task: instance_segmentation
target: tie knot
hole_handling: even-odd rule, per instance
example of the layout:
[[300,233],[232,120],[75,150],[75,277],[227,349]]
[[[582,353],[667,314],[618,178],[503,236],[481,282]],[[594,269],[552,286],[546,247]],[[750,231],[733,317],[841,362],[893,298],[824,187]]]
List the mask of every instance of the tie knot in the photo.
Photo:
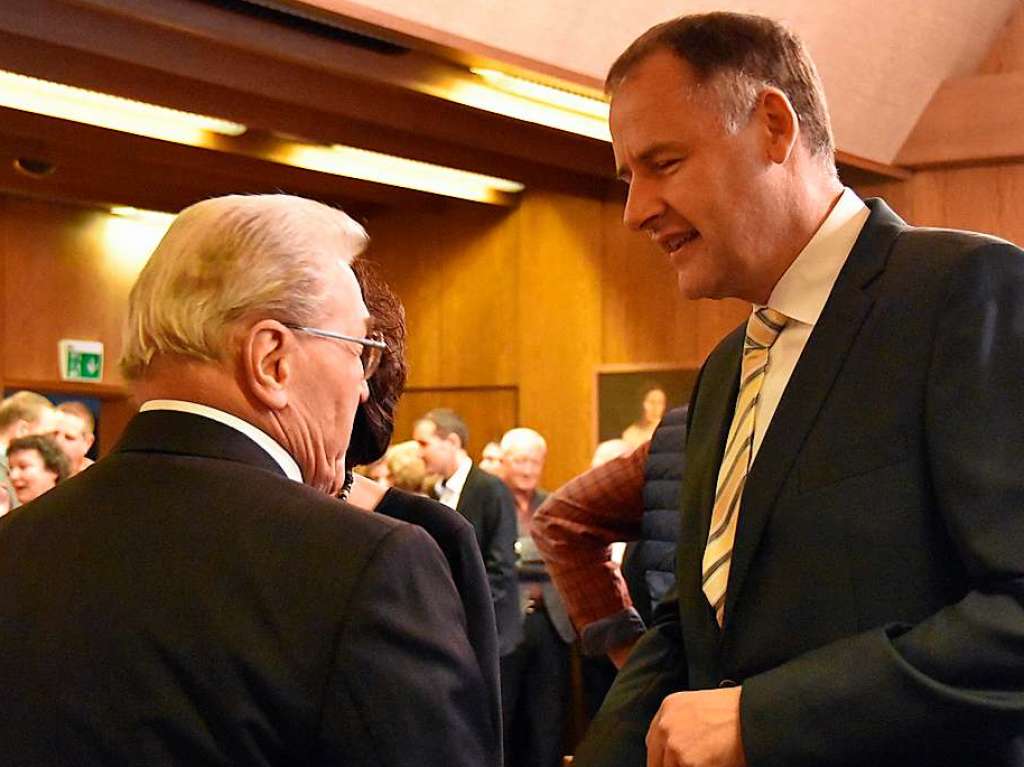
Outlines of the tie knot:
[[745,344],[746,349],[767,349],[771,347],[789,320],[788,316],[768,307],[763,307],[751,314],[747,326]]

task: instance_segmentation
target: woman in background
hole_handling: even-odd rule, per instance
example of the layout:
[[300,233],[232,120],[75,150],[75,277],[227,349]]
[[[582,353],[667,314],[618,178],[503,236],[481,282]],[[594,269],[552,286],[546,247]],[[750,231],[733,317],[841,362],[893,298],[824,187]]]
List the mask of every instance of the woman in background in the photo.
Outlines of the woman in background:
[[633,448],[638,447],[651,439],[655,429],[663,417],[667,403],[667,397],[665,392],[659,385],[650,386],[645,390],[642,402],[642,414],[640,419],[629,426],[622,433],[621,438]]
[[70,473],[70,466],[68,458],[51,437],[43,435],[32,435],[17,438],[11,441],[8,447],[9,479],[19,503],[24,504],[38,497],[68,477]]

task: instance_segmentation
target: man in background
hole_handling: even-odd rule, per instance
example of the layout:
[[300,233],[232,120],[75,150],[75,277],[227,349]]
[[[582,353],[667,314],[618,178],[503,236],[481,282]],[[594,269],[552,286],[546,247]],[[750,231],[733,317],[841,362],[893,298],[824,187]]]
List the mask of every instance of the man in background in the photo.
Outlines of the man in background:
[[482,555],[490,586],[499,641],[499,655],[503,657],[514,650],[522,639],[522,624],[519,612],[519,597],[515,566],[516,514],[512,497],[501,480],[482,471],[474,465],[465,448],[469,437],[468,428],[460,416],[451,409],[438,408],[428,412],[414,424],[413,438],[417,443],[428,474],[442,477],[435,488],[435,494],[440,502],[462,514],[473,526]]
[[481,457],[478,465],[481,470],[498,477],[501,478],[502,466],[502,452],[500,444],[492,441],[487,443],[481,452]]
[[561,598],[553,584],[533,538],[533,515],[548,494],[539,488],[547,452],[546,441],[537,431],[527,428],[515,428],[505,433],[501,441],[502,475],[514,498],[517,518],[516,562],[524,638],[511,653],[503,657],[501,667],[503,716],[505,727],[505,749],[509,763],[515,767],[558,767],[562,762],[564,729],[570,700],[570,667],[569,646],[575,638],[575,633]]
[[674,600],[656,610],[652,627],[634,648],[577,755],[578,767],[690,765],[1021,765],[1024,761],[1024,601],[1022,594],[1024,519],[1024,390],[1017,375],[1024,365],[1024,252],[985,235],[910,228],[880,200],[862,201],[839,181],[825,97],[811,58],[797,37],[770,19],[726,12],[681,17],[648,30],[619,57],[608,75],[613,146],[619,176],[629,187],[623,221],[650,236],[672,263],[686,299],[737,297],[754,305],[748,322],[723,340],[703,366],[691,403]]
[[68,457],[71,467],[71,475],[76,474],[94,463],[87,455],[95,440],[94,430],[95,426],[94,415],[84,403],[76,401],[67,401],[59,404],[56,409],[57,421],[53,436],[58,445]]
[[349,264],[367,245],[364,229],[342,212],[299,197],[264,195],[207,199],[179,213],[131,290],[122,369],[141,407],[113,452],[82,475],[0,521],[0,631],[0,685],[4,700],[0,737],[5,763],[43,765],[196,764],[473,766],[490,763],[500,750],[490,713],[490,696],[466,633],[466,616],[444,557],[426,531],[338,502],[354,415],[380,358],[381,345]]

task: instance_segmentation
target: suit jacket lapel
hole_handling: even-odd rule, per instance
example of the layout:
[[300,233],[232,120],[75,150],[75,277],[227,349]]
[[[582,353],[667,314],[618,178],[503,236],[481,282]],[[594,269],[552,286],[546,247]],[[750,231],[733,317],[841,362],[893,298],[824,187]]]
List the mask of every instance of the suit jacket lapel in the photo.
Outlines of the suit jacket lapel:
[[467,501],[467,498],[472,499],[477,483],[477,476],[480,470],[473,464],[470,468],[456,504],[456,511],[466,516],[464,505]]
[[880,200],[869,200],[870,215],[836,282],[789,381],[753,464],[745,486],[729,577],[724,623],[727,627],[740,597],[746,576],[775,501],[827,396],[847,357],[848,352],[871,308],[874,299],[863,289],[883,270],[893,242],[906,225]]
[[677,575],[679,605],[691,685],[697,688],[717,684],[717,669],[709,661],[717,657],[720,632],[712,610],[702,590],[702,559],[707,540],[719,469],[737,396],[743,340],[746,329],[742,326],[729,335],[709,358],[701,373],[692,407],[686,450],[687,465],[683,480],[681,522],[678,540]]
[[175,411],[156,410],[139,413],[129,423],[120,441],[114,448],[114,452],[144,452],[194,456],[235,461],[263,468],[285,476],[281,467],[266,451],[247,436],[230,427],[203,416]]

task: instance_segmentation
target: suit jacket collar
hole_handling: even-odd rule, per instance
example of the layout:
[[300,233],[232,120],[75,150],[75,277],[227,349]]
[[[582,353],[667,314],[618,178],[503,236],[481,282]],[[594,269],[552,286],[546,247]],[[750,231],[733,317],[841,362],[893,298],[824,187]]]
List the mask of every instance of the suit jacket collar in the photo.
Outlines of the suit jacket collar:
[[[871,213],[836,282],[787,385],[746,482],[729,577],[724,624],[726,628],[741,597],[745,579],[777,496],[788,475],[849,352],[874,302],[865,288],[883,271],[894,241],[908,227],[881,199],[866,200]],[[734,382],[729,400],[735,401],[741,347],[737,344]],[[722,452],[731,414],[728,404],[718,454]]]
[[468,494],[471,498],[483,478],[487,475],[473,463],[470,468],[458,499],[456,509],[461,510]]
[[218,422],[197,415],[173,411],[156,410],[137,414],[129,423],[113,453],[142,452],[192,456],[233,461],[266,469],[285,477],[285,473],[280,466],[266,451],[250,438],[238,431]]

